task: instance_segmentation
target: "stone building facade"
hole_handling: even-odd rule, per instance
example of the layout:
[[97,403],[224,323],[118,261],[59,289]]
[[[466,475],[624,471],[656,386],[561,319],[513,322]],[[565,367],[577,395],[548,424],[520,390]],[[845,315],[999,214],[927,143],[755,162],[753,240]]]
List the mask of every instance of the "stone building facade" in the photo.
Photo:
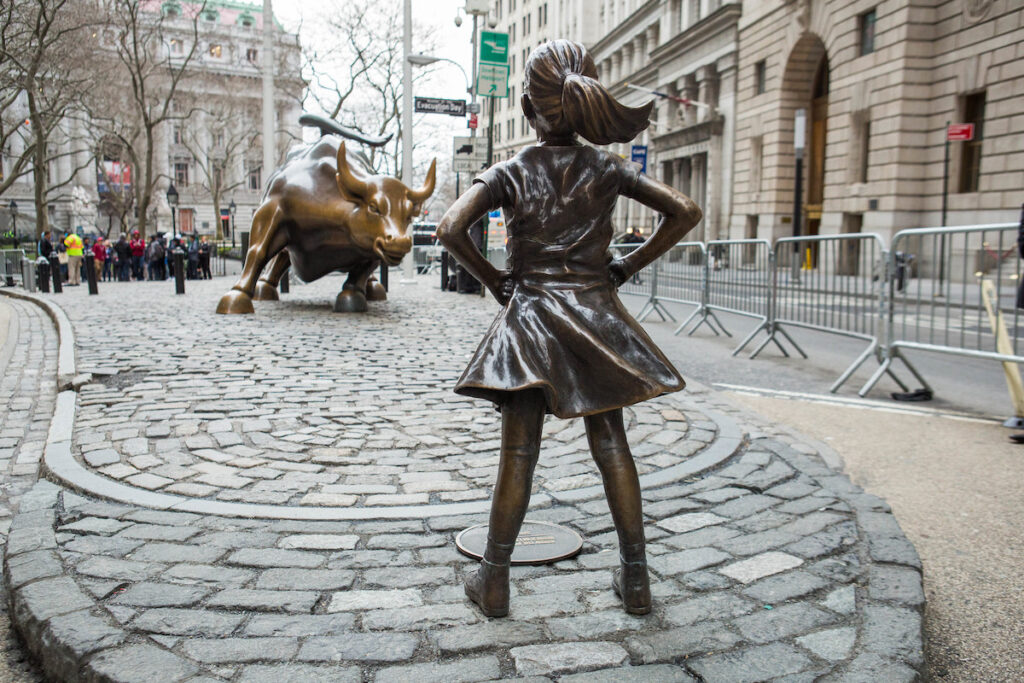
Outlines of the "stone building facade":
[[[652,97],[634,85],[701,103],[692,107],[658,96],[652,125],[634,144],[648,146],[647,173],[693,196],[705,209],[704,222],[686,239],[777,238],[793,234],[795,179],[794,125],[797,109],[806,111],[800,234],[879,233],[886,239],[900,229],[941,224],[946,123],[975,123],[975,140],[949,143],[947,225],[1016,221],[1024,195],[1024,119],[1019,103],[1024,93],[1024,7],[1015,0],[690,0],[596,0],[592,2],[520,0],[496,1],[500,28],[512,36],[514,97],[499,109],[498,159],[508,158],[534,138],[516,102],[522,91],[522,57],[543,40],[565,36],[585,43],[598,64],[602,81],[624,103],[638,105]],[[617,226],[649,229],[653,217],[632,202],[619,202]],[[538,24],[536,14],[542,5],[550,5],[551,22]],[[629,157],[631,145],[617,145],[612,150]]]
[[[219,209],[224,210],[235,201],[235,231],[248,230],[250,219],[260,200],[267,175],[261,167],[261,86],[262,4],[219,0],[209,0],[199,18],[198,47],[173,106],[180,112],[192,112],[187,118],[158,126],[155,142],[155,172],[162,177],[151,206],[149,233],[171,230],[172,219],[164,194],[171,181],[180,195],[174,223],[178,229],[212,235],[218,234],[218,217],[211,194],[213,166],[221,166]],[[81,228],[90,233],[93,226],[104,233],[110,224],[100,208],[100,187],[112,170],[115,180],[134,177],[133,169],[126,172],[116,154],[109,154],[81,117],[72,117],[62,129],[64,136],[53,143],[64,153],[53,163],[50,172],[54,183],[71,178],[62,194],[48,204],[51,229],[58,231]],[[275,145],[279,159],[302,134],[298,123],[302,87],[300,51],[297,36],[278,27],[275,33]],[[147,13],[164,12],[165,49],[171,56],[188,53],[192,36],[191,3],[167,0],[146,5]],[[32,177],[26,174],[5,193],[4,199],[18,203],[18,233],[27,233],[34,222]],[[217,111],[231,118],[228,126],[217,120]],[[241,131],[252,130],[257,135],[242,142]],[[3,156],[20,154],[20,149],[11,148]],[[113,217],[113,235],[121,230]],[[230,219],[221,224],[230,229]],[[90,161],[95,150],[98,159]]]
[[941,225],[946,123],[975,123],[975,141],[950,143],[947,224],[962,225],[1015,220],[1024,196],[1024,121],[1019,104],[1024,91],[1024,9],[1014,0],[947,0],[943,2],[918,2],[903,0],[764,0],[745,3],[739,25],[740,58],[738,67],[734,202],[730,233],[734,237],[779,237],[791,234],[795,184],[794,117],[797,109],[806,110],[806,153],[802,234],[876,232],[886,237],[903,228]]

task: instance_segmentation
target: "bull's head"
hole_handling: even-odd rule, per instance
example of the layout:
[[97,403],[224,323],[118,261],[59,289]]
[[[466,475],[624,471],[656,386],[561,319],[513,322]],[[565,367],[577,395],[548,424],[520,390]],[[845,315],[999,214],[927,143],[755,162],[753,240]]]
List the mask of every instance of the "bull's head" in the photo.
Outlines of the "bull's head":
[[380,260],[389,265],[396,265],[412,249],[412,238],[407,235],[409,222],[420,212],[422,203],[431,196],[435,188],[436,159],[432,162],[423,186],[417,189],[410,189],[397,179],[378,175],[364,176],[355,174],[348,164],[344,142],[338,149],[336,181],[342,196],[357,205],[349,220],[349,226],[353,240],[358,246],[373,251]]

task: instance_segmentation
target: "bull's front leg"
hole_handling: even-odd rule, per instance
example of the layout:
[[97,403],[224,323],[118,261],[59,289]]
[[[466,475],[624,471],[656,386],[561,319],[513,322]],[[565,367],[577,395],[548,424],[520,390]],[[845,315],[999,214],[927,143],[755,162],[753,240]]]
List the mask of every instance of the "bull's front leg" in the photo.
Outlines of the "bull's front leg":
[[250,246],[246,254],[242,273],[232,290],[225,294],[219,302],[216,311],[220,314],[250,314],[254,312],[252,300],[258,278],[270,259],[286,246],[287,236],[286,232],[279,229],[280,215],[276,201],[271,201],[262,205],[253,217]]
[[335,302],[334,307],[334,312],[364,312],[368,311],[367,300],[367,281],[377,264],[373,261],[351,267],[349,274]]
[[258,279],[253,299],[263,301],[275,301],[279,300],[278,291],[278,285],[283,275],[290,265],[290,259],[288,249],[282,249],[273,259],[263,276]]

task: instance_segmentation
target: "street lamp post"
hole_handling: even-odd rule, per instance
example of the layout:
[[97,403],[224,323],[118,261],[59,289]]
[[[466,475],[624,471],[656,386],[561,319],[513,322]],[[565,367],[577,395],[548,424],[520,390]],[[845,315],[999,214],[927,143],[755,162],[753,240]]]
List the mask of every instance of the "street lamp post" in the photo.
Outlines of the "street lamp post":
[[171,211],[172,223],[172,238],[177,236],[175,208],[177,206],[179,195],[172,182],[170,183],[166,193],[166,198]]
[[[413,168],[413,120],[412,64],[409,60],[412,50],[412,0],[403,0],[403,88],[401,121],[402,135],[402,181],[408,185],[412,182]],[[404,263],[402,284],[410,284],[414,282],[414,245]]]
[[11,216],[12,225],[11,229],[12,235],[15,241],[15,245],[17,245],[17,229],[16,225],[17,211],[18,207],[16,202],[12,199],[9,203],[9,209]]
[[232,251],[235,247],[235,217],[237,206],[233,198],[229,204],[230,222],[230,228],[232,244]]
[[[796,110],[794,122],[795,176],[795,183],[793,213],[793,234],[797,239],[801,236],[802,182],[803,159],[806,142],[806,110],[802,108]],[[792,272],[793,281],[798,283],[800,275],[800,242],[798,239],[794,241]]]

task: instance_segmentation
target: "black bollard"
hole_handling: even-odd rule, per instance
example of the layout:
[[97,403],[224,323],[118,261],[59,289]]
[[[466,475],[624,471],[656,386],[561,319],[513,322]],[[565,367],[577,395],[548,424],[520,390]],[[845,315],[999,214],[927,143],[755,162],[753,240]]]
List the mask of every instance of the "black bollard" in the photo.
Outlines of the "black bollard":
[[62,274],[59,259],[56,253],[52,253],[50,257],[50,272],[53,285],[53,289],[54,293],[62,293]]
[[384,287],[385,292],[389,291],[389,283],[388,279],[389,275],[389,271],[388,267],[385,263],[381,263],[380,267],[380,271],[379,282]]
[[449,255],[446,249],[441,254],[441,263],[440,267],[441,279],[441,291],[445,291],[448,289],[449,277]]
[[280,293],[285,294],[290,292],[289,272],[287,269],[283,274],[279,283],[279,287]]
[[86,251],[84,255],[84,266],[86,270],[86,276],[89,295],[98,295],[98,286],[95,265],[95,259],[94,254],[90,251]]
[[45,257],[40,256],[36,263],[38,287],[39,291],[46,293],[50,293],[50,286],[49,282],[50,278],[50,263]]
[[175,286],[176,294],[180,295],[185,294],[185,269],[184,262],[185,252],[180,248],[175,248],[173,252]]

